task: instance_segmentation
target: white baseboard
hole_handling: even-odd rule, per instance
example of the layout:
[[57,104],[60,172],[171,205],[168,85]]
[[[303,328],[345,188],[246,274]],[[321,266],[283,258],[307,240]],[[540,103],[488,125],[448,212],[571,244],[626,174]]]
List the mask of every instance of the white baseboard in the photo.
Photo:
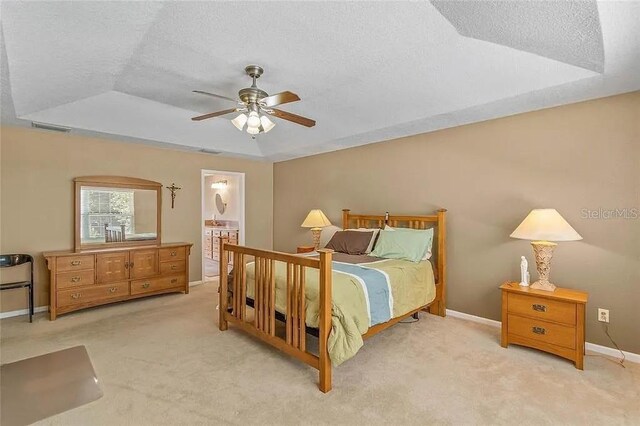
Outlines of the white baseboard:
[[446,309],[446,316],[450,316],[483,324],[495,327],[501,327],[501,322],[485,318],[448,309]]
[[[616,349],[588,342],[586,342],[585,346],[587,350],[620,359],[620,351]],[[640,354],[636,354],[632,352],[622,351],[625,356],[625,360],[631,362],[636,363],[640,363]]]
[[[496,327],[501,327],[501,322],[453,310],[447,309],[446,311],[446,315],[457,318]],[[620,353],[617,349],[604,346],[588,342],[585,343],[586,350],[617,358],[620,358]],[[636,354],[631,352],[623,351],[626,361],[637,363],[640,363],[640,354]]]
[[[29,312],[27,307],[27,309],[24,309],[0,313],[0,319],[8,318],[18,316],[24,315],[28,315]],[[34,313],[37,313],[44,312],[48,311],[48,305],[44,305],[46,306],[35,307],[34,309]]]
[[[28,309],[23,309],[19,310],[5,312],[0,312],[0,319],[8,318],[18,316],[24,315],[28,315]],[[36,307],[35,306],[34,313],[38,313],[48,311],[49,305],[44,306]],[[188,283],[190,287],[201,285],[205,282],[202,281],[193,281]]]

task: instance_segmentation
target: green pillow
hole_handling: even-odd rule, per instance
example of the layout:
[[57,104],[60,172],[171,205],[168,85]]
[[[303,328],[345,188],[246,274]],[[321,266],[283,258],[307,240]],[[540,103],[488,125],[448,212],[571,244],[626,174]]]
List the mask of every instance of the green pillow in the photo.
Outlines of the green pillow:
[[428,248],[428,241],[424,233],[412,232],[400,232],[388,230],[381,230],[374,249],[370,254],[370,256],[393,259],[399,259],[408,260],[414,262],[418,262],[422,260],[426,253]]
[[386,225],[384,229],[387,230],[394,231],[409,232],[418,233],[424,236],[427,240],[427,250],[425,254],[421,260],[426,260],[431,258],[434,234],[434,228],[424,229],[400,228],[396,228]]

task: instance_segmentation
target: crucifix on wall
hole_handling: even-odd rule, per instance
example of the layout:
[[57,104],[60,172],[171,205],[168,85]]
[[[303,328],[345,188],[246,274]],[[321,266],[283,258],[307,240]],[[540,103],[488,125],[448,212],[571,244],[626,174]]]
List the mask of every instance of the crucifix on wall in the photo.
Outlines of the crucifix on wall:
[[183,188],[175,186],[175,182],[171,184],[173,185],[165,187],[171,191],[171,206],[172,210],[174,208],[176,193],[176,191],[181,189]]

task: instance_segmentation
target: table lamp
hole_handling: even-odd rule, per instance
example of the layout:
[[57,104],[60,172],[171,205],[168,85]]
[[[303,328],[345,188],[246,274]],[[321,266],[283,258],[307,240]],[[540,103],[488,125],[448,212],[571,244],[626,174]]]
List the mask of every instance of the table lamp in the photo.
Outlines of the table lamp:
[[557,244],[552,241],[575,241],[583,239],[555,209],[534,209],[528,215],[509,237],[514,238],[532,240],[531,244],[534,252],[537,270],[539,275],[539,280],[532,284],[530,288],[540,290],[551,291],[555,291],[556,286],[549,281],[550,268],[550,264],[554,249]]
[[313,236],[314,248],[318,251],[319,245],[321,232],[323,227],[330,226],[331,223],[323,212],[319,209],[312,209],[309,213],[300,227],[311,228]]

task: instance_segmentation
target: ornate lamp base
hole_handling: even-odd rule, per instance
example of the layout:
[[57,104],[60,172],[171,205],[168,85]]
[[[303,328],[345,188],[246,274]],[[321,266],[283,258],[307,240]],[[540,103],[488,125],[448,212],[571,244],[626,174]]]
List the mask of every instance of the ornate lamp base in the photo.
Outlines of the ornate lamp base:
[[547,281],[545,282],[539,280],[531,284],[530,288],[533,289],[548,291],[552,291],[551,292],[555,291],[556,287],[554,284]]
[[312,228],[311,231],[312,231],[314,247],[316,251],[317,250],[319,249],[320,239],[321,234],[322,230],[321,228]]
[[531,244],[532,245],[535,257],[537,270],[539,275],[539,280],[531,284],[530,288],[533,289],[548,291],[555,291],[556,287],[555,285],[549,282],[550,267],[550,263],[553,255],[553,251],[557,245],[556,243],[545,241],[532,241]]

